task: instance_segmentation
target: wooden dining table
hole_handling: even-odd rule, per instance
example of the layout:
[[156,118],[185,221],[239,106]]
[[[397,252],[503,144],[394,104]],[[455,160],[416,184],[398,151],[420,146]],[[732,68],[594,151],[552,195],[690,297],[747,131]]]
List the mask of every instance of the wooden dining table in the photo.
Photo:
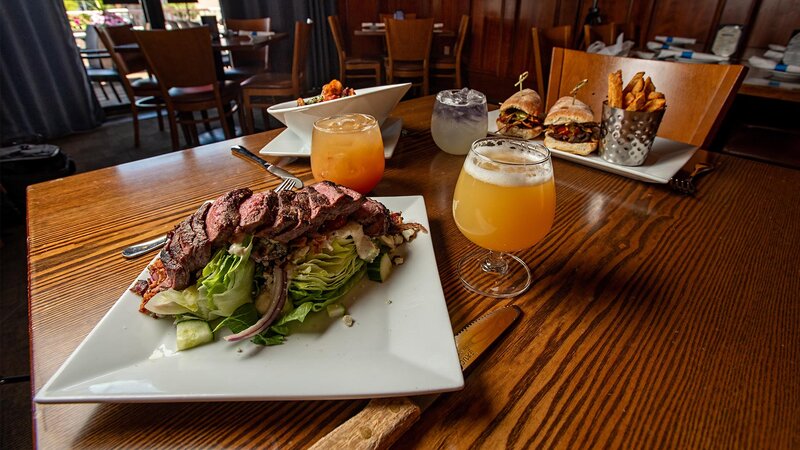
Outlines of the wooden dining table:
[[[694,196],[677,195],[665,185],[644,183],[558,159],[554,161],[557,201],[554,227],[541,243],[517,254],[533,269],[531,289],[514,299],[498,300],[468,292],[459,282],[455,270],[461,257],[477,250],[456,228],[451,212],[453,191],[464,157],[444,153],[434,145],[429,130],[433,96],[401,102],[392,114],[403,119],[404,131],[373,196],[423,195],[430,223],[430,232],[453,331],[482,315],[511,303],[523,311],[515,326],[469,369],[462,390],[444,393],[397,442],[396,448],[538,448],[542,447],[679,448],[798,448],[800,444],[800,247],[800,171],[699,151],[697,157],[713,159],[717,168],[702,179]],[[146,265],[149,258],[126,260],[119,253],[127,245],[162,235],[208,200],[240,186],[265,191],[279,182],[259,168],[232,155],[229,147],[238,143],[256,151],[282,131],[274,130],[94,171],[30,186],[27,209],[32,390],[36,393],[71,354]],[[306,448],[360,411],[368,400],[33,404],[35,441],[40,448]],[[308,159],[269,158],[307,182],[313,181]]]

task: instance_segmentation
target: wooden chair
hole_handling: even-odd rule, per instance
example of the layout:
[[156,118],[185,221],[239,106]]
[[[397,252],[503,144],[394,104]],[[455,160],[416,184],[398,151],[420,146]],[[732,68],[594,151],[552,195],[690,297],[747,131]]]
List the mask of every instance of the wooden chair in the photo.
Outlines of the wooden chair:
[[[386,19],[393,19],[395,14],[391,13],[381,13],[380,12],[379,17],[380,22],[384,23]],[[416,13],[404,13],[404,19],[408,19],[410,20],[418,18]]]
[[346,78],[363,79],[374,79],[376,87],[381,81],[381,61],[373,59],[361,58],[347,56],[345,49],[344,38],[342,34],[338,16],[328,16],[328,20],[333,38],[337,49],[339,64],[339,80],[345,85]]
[[[179,146],[177,126],[182,125],[188,146],[199,145],[196,124],[201,123],[208,125],[212,121],[220,121],[226,140],[234,137],[234,130],[229,120],[238,107],[230,108],[231,102],[236,102],[239,97],[238,83],[230,81],[222,82],[218,81],[212,51],[210,34],[207,27],[195,27],[186,29],[172,30],[134,31],[135,36],[147,60],[149,66],[158,80],[161,93],[167,108],[173,149],[177,150]],[[200,120],[195,120],[194,112],[202,112],[216,108],[217,116],[211,117],[203,114]]]
[[[255,50],[230,50],[230,57],[232,67],[225,70],[225,78],[233,80],[244,80],[256,74],[267,71],[269,66],[269,45]],[[271,24],[271,20],[268,18],[244,19],[225,19],[226,28],[231,31],[270,31]]]
[[552,49],[555,47],[568,48],[572,48],[573,38],[574,40],[572,25],[565,25],[546,29],[540,29],[532,26],[533,52],[535,72],[538,93],[544,98],[546,94],[546,74],[549,74]]
[[643,71],[650,76],[658,91],[665,93],[667,108],[658,132],[659,136],[707,148],[732,102],[745,74],[745,67],[737,65],[688,64],[673,62],[627,58],[592,54],[581,51],[555,48],[553,52],[547,99],[548,109],[559,98],[567,95],[583,78],[590,81],[576,96],[593,108],[596,121],[601,119],[603,101],[607,99],[608,74],[621,69],[625,84],[636,72]]
[[618,24],[617,25],[618,34],[620,32],[624,33],[624,40],[629,40],[634,42],[634,48],[640,47],[645,43],[641,42],[641,27],[637,23],[631,22],[624,23]]
[[[137,149],[140,145],[139,120],[139,108],[154,108],[157,115],[159,130],[163,131],[164,127],[161,110],[165,105],[161,97],[162,93],[156,80],[150,77],[145,58],[141,52],[119,53],[114,50],[114,46],[137,43],[130,24],[120,26],[98,26],[99,37],[108,51],[120,75],[120,79],[129,101],[132,114],[134,133],[134,144]],[[129,75],[145,72],[146,76],[142,78],[130,79]]]
[[469,21],[470,19],[468,15],[462,15],[453,54],[446,56],[432,59],[431,66],[433,71],[432,76],[436,78],[453,78],[457,89],[463,86],[461,67],[462,53],[466,37],[469,32]]
[[97,83],[106,100],[110,99],[106,90],[106,85],[111,89],[118,103],[121,103],[121,99],[114,86],[114,83],[121,83],[121,77],[118,71],[113,67],[108,50],[104,48],[99,38],[99,33],[96,25],[87,26],[85,41],[86,47],[80,51],[81,57],[85,62],[85,69],[90,82]]
[[252,76],[242,83],[242,92],[245,128],[247,133],[253,133],[254,123],[251,109],[257,107],[262,109],[262,116],[267,124],[267,117],[264,109],[274,104],[276,97],[288,97],[297,98],[302,96],[304,89],[308,52],[310,44],[312,25],[299,20],[295,24],[292,70],[291,74],[269,73],[263,73]]
[[584,25],[584,44],[584,49],[588,48],[591,43],[597,41],[601,41],[608,45],[615,43],[617,36],[619,33],[619,28],[617,24],[612,22],[612,23],[600,25]]
[[421,82],[414,83],[411,85],[421,87],[423,97],[429,94],[429,61],[433,30],[433,19],[408,19],[402,20],[386,19],[386,40],[388,53],[387,68],[387,83],[392,84],[395,78],[421,78]]

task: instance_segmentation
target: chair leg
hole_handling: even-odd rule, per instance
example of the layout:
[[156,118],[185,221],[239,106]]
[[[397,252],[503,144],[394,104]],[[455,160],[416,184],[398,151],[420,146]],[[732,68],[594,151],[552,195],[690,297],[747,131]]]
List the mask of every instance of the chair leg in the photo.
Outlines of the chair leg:
[[262,119],[264,125],[264,129],[267,130],[271,129],[270,127],[269,116],[266,108],[260,108]]
[[423,76],[423,81],[422,85],[423,93],[422,95],[425,96],[429,95],[429,78],[426,72]]
[[134,133],[134,144],[135,148],[140,148],[140,135],[138,115],[138,109],[134,100],[131,104],[132,118]]
[[209,119],[208,112],[207,110],[201,110],[200,112],[204,125],[204,127],[207,132],[211,132],[212,130]]
[[162,116],[161,106],[160,105],[156,105],[155,107],[156,111],[159,129],[160,131],[164,131],[164,124]]
[[243,134],[254,134],[254,124],[253,115],[251,107],[250,97],[244,93],[242,95],[242,107],[244,116],[244,120],[242,126],[243,130]]
[[170,134],[172,145],[172,150],[175,151],[179,149],[179,140],[176,120],[175,113],[172,107],[167,103],[167,116],[170,129]]
[[460,67],[456,67],[455,75],[456,79],[456,87],[457,89],[461,89],[463,85],[462,86],[461,72]]
[[232,130],[227,117],[225,108],[222,101],[220,97],[216,98],[218,116],[220,120],[222,126],[225,139],[230,139],[234,137]]

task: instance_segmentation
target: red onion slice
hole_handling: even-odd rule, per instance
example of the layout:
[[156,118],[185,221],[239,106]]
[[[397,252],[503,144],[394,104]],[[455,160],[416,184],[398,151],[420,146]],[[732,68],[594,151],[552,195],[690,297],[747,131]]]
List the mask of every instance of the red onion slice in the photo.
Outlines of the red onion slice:
[[253,337],[268,328],[271,323],[277,318],[286,300],[288,291],[288,286],[286,273],[284,269],[276,267],[273,272],[274,281],[273,279],[272,301],[267,309],[266,313],[253,325],[240,332],[224,337],[225,341],[236,342]]

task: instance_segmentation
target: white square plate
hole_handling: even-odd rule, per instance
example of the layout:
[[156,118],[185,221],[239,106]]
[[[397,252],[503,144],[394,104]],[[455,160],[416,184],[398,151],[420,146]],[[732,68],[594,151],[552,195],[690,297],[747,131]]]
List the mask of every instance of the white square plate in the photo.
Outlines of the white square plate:
[[[259,153],[267,155],[302,157],[310,157],[310,149],[308,145],[290,129],[287,128],[262,148]],[[383,142],[385,159],[391,158],[393,154],[402,131],[402,118],[388,117],[381,127],[381,131]]]
[[[436,263],[430,234],[420,233],[415,241],[408,244],[405,263],[395,268],[387,282],[382,284],[365,279],[346,297],[347,310],[355,321],[352,327],[345,326],[341,319],[330,319],[325,313],[317,314],[279,346],[260,347],[248,342],[230,343],[218,337],[215,342],[182,352],[175,352],[175,331],[171,319],[156,320],[138,312],[139,297],[127,290],[36,396],[35,401],[41,403],[222,401],[339,399],[426,394],[461,389],[464,383]],[[376,198],[393,211],[402,211],[405,220],[417,222],[429,229],[424,200],[421,196]]]
[[[692,156],[698,147],[664,138],[656,137],[650,152],[644,164],[640,166],[626,166],[614,164],[604,160],[596,152],[583,156],[553,149],[549,149],[555,157],[572,161],[584,165],[637,180],[646,182],[666,184],[669,180]],[[488,133],[497,134],[496,120],[499,115],[499,110],[489,111]],[[533,141],[543,142],[543,137]]]

